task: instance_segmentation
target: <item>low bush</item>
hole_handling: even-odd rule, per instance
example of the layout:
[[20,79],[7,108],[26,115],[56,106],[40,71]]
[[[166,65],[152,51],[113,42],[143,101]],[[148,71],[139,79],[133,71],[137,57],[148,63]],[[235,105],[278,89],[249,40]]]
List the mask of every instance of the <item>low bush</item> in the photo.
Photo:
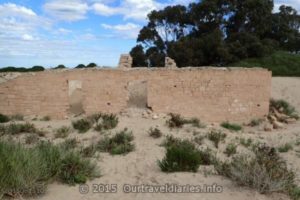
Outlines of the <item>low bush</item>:
[[198,136],[194,138],[195,143],[199,144],[197,145],[202,145],[203,141],[205,138],[205,136]]
[[108,152],[113,155],[126,154],[134,150],[135,146],[131,142],[133,141],[134,137],[132,133],[133,132],[128,131],[128,129],[125,129],[121,131],[115,134],[116,135],[110,138],[106,137],[98,142],[97,148],[101,151],[104,152]]
[[0,123],[5,123],[10,121],[10,118],[7,116],[0,113]]
[[293,149],[293,146],[289,143],[287,143],[283,145],[279,147],[278,146],[278,151],[281,153],[285,153]]
[[237,153],[237,145],[236,145],[232,143],[228,144],[224,152],[224,154],[225,154],[229,157]]
[[238,131],[242,130],[242,127],[240,125],[227,122],[223,122],[221,125],[222,127],[227,129],[230,130],[234,131]]
[[191,118],[193,119],[187,119],[185,120],[185,124],[190,124],[194,127],[199,128],[206,128],[206,125],[202,123],[199,119],[195,118]]
[[160,129],[156,128],[150,128],[148,132],[149,136],[155,138],[160,138],[162,135],[162,131],[161,133]]
[[0,198],[6,195],[13,197],[26,196],[35,196],[43,194],[46,192],[47,184],[52,180],[59,180],[65,183],[71,184],[78,183],[83,183],[88,179],[99,176],[94,164],[90,161],[81,157],[79,153],[70,151],[66,151],[58,146],[55,146],[50,143],[43,142],[31,148],[26,148],[19,144],[12,142],[4,141],[0,141],[0,155],[1,159],[0,166]]
[[167,147],[171,147],[169,146],[175,145],[181,142],[182,141],[178,138],[175,138],[175,137],[171,135],[167,135],[165,139],[162,144],[162,146]]
[[67,138],[71,132],[71,128],[67,126],[63,126],[57,129],[55,134],[55,138]]
[[74,121],[72,122],[73,128],[79,131],[79,133],[85,133],[92,127],[92,123],[87,119],[80,119],[76,121]]
[[35,134],[31,134],[27,136],[25,140],[25,143],[28,144],[34,144],[38,142],[39,141],[39,137]]
[[183,126],[185,123],[185,119],[180,116],[182,115],[171,113],[169,114],[170,118],[170,119],[166,121],[168,122],[166,122],[167,124],[170,128],[179,128],[183,127]]
[[226,137],[226,134],[221,131],[213,130],[207,134],[207,138],[214,143],[215,147],[218,148],[220,142],[224,141]]
[[94,114],[88,117],[88,119],[92,124],[96,124],[94,128],[96,131],[100,132],[104,130],[108,130],[116,128],[119,122],[119,121],[118,117],[114,114],[98,113],[99,114]]
[[261,193],[276,192],[280,192],[289,193],[291,189],[295,188],[294,179],[294,173],[288,170],[286,162],[281,159],[274,148],[269,147],[265,145],[258,145],[254,150],[255,157],[247,155],[239,155],[234,157],[230,163],[223,163],[219,161],[215,163],[215,167],[219,174],[224,175],[235,181],[239,184],[244,186],[248,186],[255,189]]
[[23,121],[24,120],[24,116],[20,114],[18,114],[10,116],[10,119],[14,121]]
[[261,123],[265,120],[261,119],[255,119],[251,120],[251,122],[249,124],[249,126],[254,127],[259,126],[261,124],[263,124]]
[[49,116],[45,116],[40,120],[43,121],[50,121],[51,119],[51,117]]
[[84,157],[93,157],[97,151],[97,146],[93,144],[92,145],[85,147],[82,148],[80,152],[80,154]]
[[178,172],[180,171],[195,172],[197,171],[202,161],[201,155],[199,150],[196,148],[194,144],[186,140],[179,140],[181,141],[175,143],[171,145],[166,148],[166,154],[164,158],[160,161],[157,162],[159,166],[163,172]]
[[60,180],[64,183],[66,183],[70,185],[81,184],[86,182],[90,177],[95,177],[99,175],[96,172],[96,165],[89,160],[85,159],[82,159],[81,155],[79,153],[73,152],[68,152],[61,161],[61,167],[59,175]]
[[15,123],[10,123],[12,124],[8,124],[1,127],[0,132],[1,132],[0,134],[16,135],[22,133],[37,133],[38,131],[35,127],[35,125],[30,123],[21,124]]
[[247,148],[250,147],[253,141],[251,138],[248,138],[247,140],[244,138],[240,138],[240,144]]
[[66,139],[62,144],[61,142],[60,147],[66,151],[71,150],[76,148],[78,143],[76,139],[74,138],[72,139]]

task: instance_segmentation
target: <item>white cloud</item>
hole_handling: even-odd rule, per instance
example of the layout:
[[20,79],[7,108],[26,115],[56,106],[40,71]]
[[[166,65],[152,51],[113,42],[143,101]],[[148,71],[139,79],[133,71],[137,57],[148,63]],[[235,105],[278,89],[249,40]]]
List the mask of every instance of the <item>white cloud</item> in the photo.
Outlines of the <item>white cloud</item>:
[[52,0],[44,5],[44,10],[49,14],[55,18],[59,20],[66,21],[76,21],[87,18],[86,17],[86,13],[87,13],[89,8],[87,3],[81,0]]
[[163,8],[163,4],[156,2],[158,1],[150,0],[125,0],[121,2],[119,6],[114,7],[107,5],[103,3],[95,3],[92,7],[92,8],[97,14],[106,16],[117,15],[123,15],[125,20],[126,19],[132,19],[141,21],[145,21],[148,13],[155,9]]
[[34,41],[35,39],[32,35],[28,34],[23,34],[22,37],[23,40],[26,41]]
[[111,25],[105,24],[101,24],[101,25],[104,29],[111,30],[114,32],[113,37],[120,37],[126,39],[136,39],[140,29],[142,28],[138,25],[133,23],[128,23],[126,24]]
[[0,5],[0,16],[14,16],[31,17],[35,17],[37,16],[35,12],[30,9],[23,6],[21,6],[11,3],[7,3]]

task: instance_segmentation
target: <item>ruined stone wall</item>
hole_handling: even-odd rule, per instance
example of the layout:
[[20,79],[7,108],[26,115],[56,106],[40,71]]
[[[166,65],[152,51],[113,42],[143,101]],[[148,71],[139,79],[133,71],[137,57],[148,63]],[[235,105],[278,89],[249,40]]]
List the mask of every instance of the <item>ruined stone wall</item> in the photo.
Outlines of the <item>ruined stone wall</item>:
[[109,112],[116,113],[122,111],[135,102],[134,97],[138,101],[146,101],[147,106],[157,113],[179,113],[187,117],[197,117],[206,122],[239,121],[246,121],[266,115],[268,111],[271,88],[271,72],[263,69],[254,69],[232,68],[228,69],[210,68],[158,69],[99,69],[56,71],[50,71],[26,74],[17,77],[0,84],[0,113],[11,115],[15,114],[49,116],[60,119],[76,114],[81,110],[88,114],[99,112]]

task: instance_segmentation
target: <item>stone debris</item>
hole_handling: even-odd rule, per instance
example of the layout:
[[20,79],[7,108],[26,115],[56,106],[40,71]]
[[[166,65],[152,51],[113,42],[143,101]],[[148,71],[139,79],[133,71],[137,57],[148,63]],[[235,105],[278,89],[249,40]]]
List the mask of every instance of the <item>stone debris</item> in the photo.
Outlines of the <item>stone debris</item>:
[[133,59],[132,58],[129,54],[122,54],[120,58],[119,64],[119,68],[132,68]]
[[177,68],[177,65],[175,61],[171,58],[170,57],[166,57],[165,60],[165,67],[171,69]]

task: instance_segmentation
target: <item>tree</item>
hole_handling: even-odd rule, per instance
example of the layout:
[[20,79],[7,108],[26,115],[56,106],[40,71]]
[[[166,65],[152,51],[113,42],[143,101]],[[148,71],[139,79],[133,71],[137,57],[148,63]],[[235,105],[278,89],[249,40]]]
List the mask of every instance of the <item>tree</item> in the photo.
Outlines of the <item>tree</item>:
[[282,49],[294,52],[300,52],[300,17],[294,8],[287,6],[280,6],[280,13],[273,13],[274,4],[273,0],[201,0],[186,7],[181,5],[175,6],[170,6],[158,11],[152,11],[148,16],[148,24],[142,28],[138,36],[137,41],[138,45],[133,48],[131,52],[133,59],[134,66],[145,66],[145,62],[152,66],[163,66],[165,55],[173,58],[179,67],[192,66],[212,65],[221,66],[247,58],[262,57],[270,54],[275,50]]
[[63,69],[67,68],[63,65],[61,64],[56,67],[53,69]]
[[143,46],[142,45],[138,45],[136,46],[131,50],[130,55],[132,56],[133,60],[133,67],[146,67],[148,66],[147,61],[146,63],[147,58],[144,52]]
[[86,68],[86,66],[84,64],[80,64],[76,67],[74,67],[78,69],[82,68]]
[[93,68],[97,67],[97,64],[93,63],[91,63],[87,65],[86,68]]

